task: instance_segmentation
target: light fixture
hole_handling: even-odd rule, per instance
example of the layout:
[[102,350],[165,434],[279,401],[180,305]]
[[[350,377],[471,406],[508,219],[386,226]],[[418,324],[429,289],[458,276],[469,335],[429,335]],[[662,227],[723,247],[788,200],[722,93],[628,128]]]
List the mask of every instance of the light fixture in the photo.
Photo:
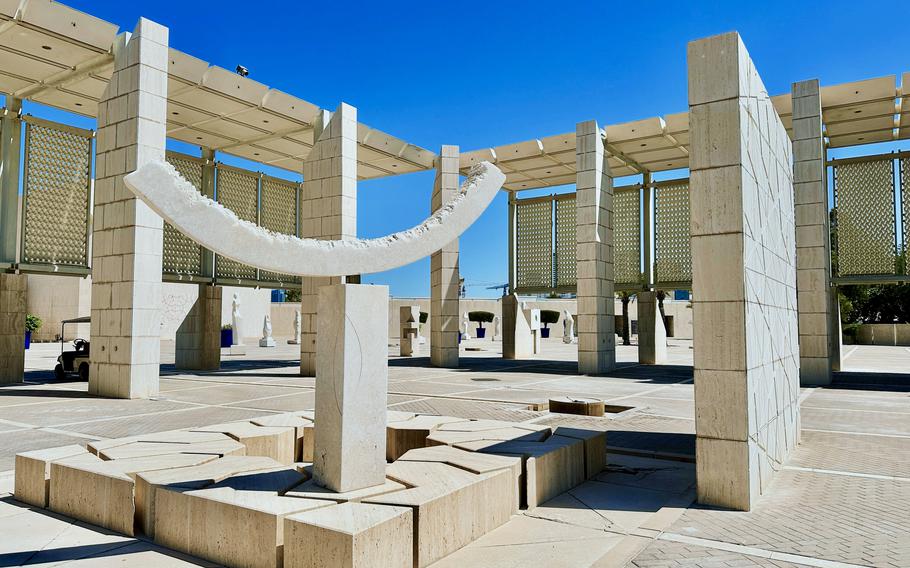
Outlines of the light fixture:
[[241,65],[237,65],[236,69],[235,70],[237,74],[243,77],[247,77],[249,74],[249,72],[247,68]]

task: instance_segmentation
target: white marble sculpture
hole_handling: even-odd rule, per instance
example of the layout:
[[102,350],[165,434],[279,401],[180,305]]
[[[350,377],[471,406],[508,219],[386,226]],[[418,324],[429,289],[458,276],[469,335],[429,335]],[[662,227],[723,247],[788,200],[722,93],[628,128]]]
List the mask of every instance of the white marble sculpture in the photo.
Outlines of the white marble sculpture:
[[577,343],[577,339],[575,336],[574,328],[575,322],[569,310],[564,310],[563,319],[564,330],[563,337],[563,343],[568,344],[572,344]]
[[[415,228],[379,238],[333,240],[305,239],[279,234],[238,218],[236,214],[201,193],[165,161],[153,161],[124,177],[125,185],[152,210],[197,243],[229,259],[258,268],[286,274],[333,277],[390,270],[431,255],[459,237],[480,216],[499,191],[506,175],[487,161],[471,169],[458,194]],[[320,426],[314,433],[313,481],[331,491],[344,492],[380,485],[386,481],[386,396],[388,388],[388,287],[339,283],[318,288],[316,316],[316,418]]]
[[498,314],[493,318],[492,327],[493,327],[491,340],[495,340],[500,338],[501,332],[501,318]]
[[418,334],[418,330],[420,315],[420,311],[419,306],[401,306],[399,311],[400,317],[399,333],[400,341],[400,356],[405,357],[409,357],[413,355],[413,346]]
[[301,340],[301,328],[302,324],[301,319],[301,314],[300,310],[296,310],[295,314],[294,323],[294,338],[288,340],[288,344],[299,345]]
[[468,312],[464,312],[462,321],[461,325],[462,329],[462,340],[470,340],[471,336],[469,332],[469,317]]
[[242,332],[241,327],[242,321],[242,317],[240,309],[241,305],[240,297],[238,293],[234,293],[232,303],[232,324],[233,336],[232,345],[242,345]]
[[504,297],[502,301],[503,337],[503,359],[519,359],[533,356],[540,352],[540,310],[527,308],[527,303],[518,301],[518,296],[513,294]]
[[274,338],[272,336],[272,326],[271,322],[270,315],[266,314],[264,317],[263,326],[263,337],[259,341],[259,347],[275,347],[276,345]]

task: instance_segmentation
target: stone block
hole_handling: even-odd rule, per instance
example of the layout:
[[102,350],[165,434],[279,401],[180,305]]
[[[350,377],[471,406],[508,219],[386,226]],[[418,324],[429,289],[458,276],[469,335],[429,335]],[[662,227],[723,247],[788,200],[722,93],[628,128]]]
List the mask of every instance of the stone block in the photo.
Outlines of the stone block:
[[[301,461],[312,462],[312,449],[313,420],[297,415],[290,413],[282,414],[272,415],[251,419],[250,422],[259,426],[263,426],[289,428],[294,428],[296,440],[295,449],[295,461]],[[310,430],[309,444],[307,453],[307,430]]]
[[15,470],[14,497],[19,501],[42,508],[47,508],[50,480],[51,461],[87,454],[89,450],[79,445],[69,445],[62,447],[31,451],[17,454],[15,460]]
[[278,427],[258,426],[249,422],[235,422],[198,428],[193,431],[223,433],[243,444],[246,448],[246,455],[270,457],[283,464],[290,464],[295,462],[297,443],[296,432],[294,428],[288,427]]
[[129,458],[148,457],[159,455],[188,453],[193,454],[210,454],[218,457],[227,456],[239,456],[246,455],[246,447],[241,443],[224,435],[222,439],[204,442],[187,443],[171,442],[146,442],[138,441],[125,444],[98,451],[98,456],[105,460],[116,460]]
[[365,499],[408,488],[401,483],[387,478],[384,484],[369,487],[346,492],[336,492],[321,486],[312,478],[284,493],[286,496],[313,499],[325,499],[340,503],[347,502],[358,502]]
[[319,566],[345,568],[413,568],[413,514],[411,508],[357,503],[345,503],[339,505],[293,514],[284,519],[285,544],[284,549],[284,568],[299,568]]
[[49,508],[55,512],[122,533],[133,537],[136,513],[134,494],[135,480],[137,473],[197,465],[214,460],[217,456],[198,454],[177,454],[106,461],[90,454],[83,455],[52,462],[50,477]]
[[583,440],[584,444],[584,454],[585,474],[587,479],[590,479],[602,472],[606,465],[606,432],[602,431],[565,427],[559,427],[554,431],[554,435]]
[[142,434],[133,436],[94,441],[87,444],[88,451],[96,455],[108,449],[136,442],[182,443],[190,444],[190,443],[213,442],[223,440],[226,436],[219,432],[197,432],[186,430],[175,430],[146,434]]
[[393,462],[410,449],[425,447],[427,443],[427,437],[441,425],[451,422],[460,422],[464,419],[450,417],[426,415],[419,415],[410,419],[397,422],[388,422],[386,429],[386,461]]
[[605,404],[603,400],[590,398],[567,396],[556,397],[550,398],[548,402],[550,412],[557,413],[587,416],[603,416],[605,411]]

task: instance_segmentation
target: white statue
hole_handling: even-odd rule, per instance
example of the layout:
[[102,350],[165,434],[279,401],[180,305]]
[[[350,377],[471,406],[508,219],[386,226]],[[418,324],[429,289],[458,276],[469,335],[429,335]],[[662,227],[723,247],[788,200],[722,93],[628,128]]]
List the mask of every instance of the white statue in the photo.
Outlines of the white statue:
[[573,344],[577,342],[574,332],[574,319],[568,310],[564,310],[563,324],[564,326],[563,343],[568,344]]
[[236,291],[233,295],[232,308],[232,320],[233,338],[232,345],[242,345],[242,331],[241,333],[242,316],[240,310],[241,303],[239,295]]
[[294,321],[294,338],[288,340],[288,344],[300,344],[301,338],[301,329],[302,325],[301,314],[300,310],[296,310]]
[[263,337],[260,339],[259,344],[260,347],[275,347],[276,344],[272,336],[272,326],[271,322],[270,315],[266,314],[264,317],[263,326]]
[[468,312],[463,312],[462,331],[462,340],[470,340],[471,336],[469,332],[469,319]]
[[494,340],[500,337],[501,331],[501,317],[497,314],[493,319],[493,327],[491,340]]

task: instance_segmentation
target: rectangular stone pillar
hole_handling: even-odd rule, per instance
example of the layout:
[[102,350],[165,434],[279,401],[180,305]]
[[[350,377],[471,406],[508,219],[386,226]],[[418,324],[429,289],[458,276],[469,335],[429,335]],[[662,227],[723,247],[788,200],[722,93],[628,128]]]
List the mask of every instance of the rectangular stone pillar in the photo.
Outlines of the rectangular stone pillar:
[[200,284],[198,296],[193,306],[176,332],[176,342],[175,365],[176,369],[201,370],[216,370],[220,368],[221,349],[220,344],[222,300],[223,287]]
[[659,311],[656,292],[650,291],[637,292],[638,334],[638,345],[639,363],[653,365],[666,363],[667,357],[667,338],[663,320]]
[[699,503],[748,511],[799,440],[799,356],[796,303],[796,250],[790,141],[738,33],[728,33],[689,43],[688,52],[691,153],[690,166],[694,328],[694,369],[697,443],[696,450],[697,491]]
[[336,284],[320,287],[318,294],[315,421],[316,427],[314,446],[314,478],[318,484],[336,492],[351,491],[385,483],[386,419],[386,403],[388,379],[388,286]]
[[[459,346],[458,342],[460,282],[459,263],[459,244],[457,239],[431,256],[431,282],[430,335],[431,364],[438,367],[457,368],[459,363]],[[436,163],[436,175],[430,209],[434,212],[457,195],[459,184],[459,146],[443,145]]]
[[420,310],[420,306],[400,306],[399,311],[399,327],[400,349],[400,356],[405,357],[409,357],[413,355],[414,345],[418,340],[419,330]]
[[162,255],[162,219],[128,190],[122,177],[150,161],[165,159],[168,62],[168,28],[141,18],[133,34],[120,34],[114,44],[115,69],[98,107],[92,256],[91,353],[89,392],[96,395],[120,398],[146,398],[158,394]]
[[0,266],[18,264],[18,235],[20,231],[19,194],[22,120],[18,117],[23,101],[14,97],[6,96],[6,112],[0,119]]
[[833,366],[839,368],[840,350],[840,327],[832,313],[834,290],[831,286],[831,260],[825,147],[822,130],[822,119],[819,83],[817,79],[795,83],[792,87],[793,129],[793,173],[794,179],[797,261],[797,305],[799,313],[800,380],[802,386],[827,385],[831,383]]
[[24,379],[24,368],[25,352],[24,348],[25,330],[25,321],[27,306],[27,275],[0,273],[0,385],[4,384],[21,383]]
[[[342,102],[333,114],[323,110],[315,125],[314,137],[316,143],[304,162],[303,175],[304,180],[300,200],[300,232],[302,237],[317,238],[332,240],[356,237],[357,145],[357,109]],[[302,279],[300,364],[302,376],[314,376],[316,372],[317,300],[319,287],[345,282],[343,277],[312,277]]]
[[580,373],[594,374],[607,372],[615,367],[615,343],[612,218],[613,186],[600,129],[595,121],[579,122],[576,128],[576,197],[578,366]]

